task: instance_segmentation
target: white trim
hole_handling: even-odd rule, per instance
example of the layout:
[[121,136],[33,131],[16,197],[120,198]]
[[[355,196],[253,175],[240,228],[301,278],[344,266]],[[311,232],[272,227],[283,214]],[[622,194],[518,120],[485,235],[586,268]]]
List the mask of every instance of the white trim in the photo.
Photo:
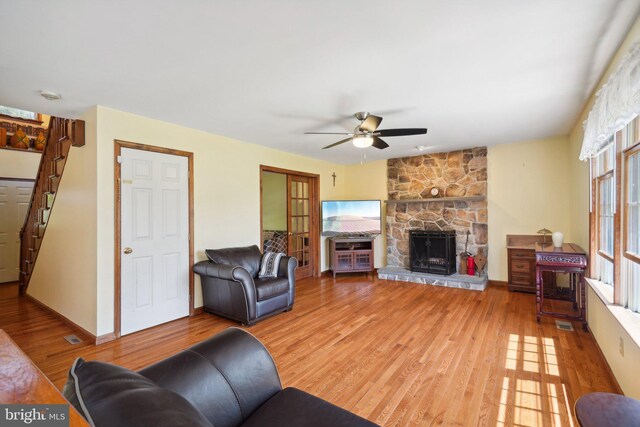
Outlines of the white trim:
[[613,298],[612,287],[594,279],[586,278],[586,281],[594,292],[617,321],[639,348],[640,346],[640,314],[634,312],[619,305],[613,304]]

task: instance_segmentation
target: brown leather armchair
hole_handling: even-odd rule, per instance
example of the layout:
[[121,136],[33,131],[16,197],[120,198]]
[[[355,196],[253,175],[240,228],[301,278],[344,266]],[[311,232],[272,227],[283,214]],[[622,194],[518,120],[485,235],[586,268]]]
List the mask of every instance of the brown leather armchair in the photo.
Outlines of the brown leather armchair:
[[198,262],[194,267],[194,272],[201,277],[204,311],[238,321],[245,325],[250,326],[261,320],[284,311],[290,311],[293,307],[295,296],[295,269],[298,261],[293,257],[283,256],[280,261],[277,277],[259,278],[258,274],[262,255],[257,245],[248,247],[243,247],[209,250],[204,251],[210,260]]

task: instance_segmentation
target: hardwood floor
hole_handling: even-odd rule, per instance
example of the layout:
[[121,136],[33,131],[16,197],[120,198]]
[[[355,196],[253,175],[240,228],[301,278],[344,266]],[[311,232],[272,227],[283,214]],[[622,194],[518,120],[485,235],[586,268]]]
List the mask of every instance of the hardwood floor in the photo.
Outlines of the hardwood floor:
[[[385,426],[439,425],[536,426],[578,426],[572,414],[573,403],[580,395],[595,391],[620,392],[592,338],[574,322],[574,333],[557,329],[553,319],[547,318],[539,325],[535,322],[535,295],[509,292],[503,286],[491,286],[484,292],[479,292],[373,279],[356,274],[298,281],[295,309],[248,328],[271,350],[284,385],[298,387]],[[76,357],[112,362],[135,370],[175,353],[237,323],[206,314],[179,320],[127,336],[119,340],[98,346],[83,343],[71,346],[62,337],[73,332],[64,324],[26,299],[16,297],[17,286],[0,286],[0,325],[59,388],[64,384],[67,371]]]

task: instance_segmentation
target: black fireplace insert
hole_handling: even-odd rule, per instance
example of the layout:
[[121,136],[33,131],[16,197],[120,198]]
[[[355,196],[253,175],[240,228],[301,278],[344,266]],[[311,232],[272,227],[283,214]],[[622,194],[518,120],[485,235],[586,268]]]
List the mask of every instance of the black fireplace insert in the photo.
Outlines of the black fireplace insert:
[[417,272],[424,272],[443,275],[452,275],[456,270],[456,255],[455,230],[445,231],[410,230],[409,233],[410,258],[410,270]]

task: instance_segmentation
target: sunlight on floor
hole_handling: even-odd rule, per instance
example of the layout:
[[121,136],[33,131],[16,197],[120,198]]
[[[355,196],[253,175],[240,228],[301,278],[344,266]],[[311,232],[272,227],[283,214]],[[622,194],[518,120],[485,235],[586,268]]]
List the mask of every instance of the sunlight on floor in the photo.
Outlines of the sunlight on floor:
[[516,370],[518,355],[519,339],[518,335],[510,334],[507,352],[506,361],[506,366],[505,364],[506,369],[511,369]]
[[538,353],[538,347],[536,337],[532,337],[526,336],[524,339],[523,367],[525,371],[537,373],[539,372]]
[[544,359],[545,365],[545,370],[548,375],[559,376],[559,372],[558,368],[556,352],[554,343],[552,338],[543,338]]
[[538,426],[542,425],[542,418],[541,413],[542,407],[540,387],[539,382],[531,380],[523,380],[519,379],[516,381],[514,415],[514,425],[524,426],[527,425]]
[[559,368],[555,344],[552,338],[539,338],[531,336],[522,337],[516,334],[510,334],[506,354],[505,367],[509,373],[503,378],[498,413],[497,426],[537,426],[548,425],[559,427],[566,425],[573,427],[573,422],[571,415],[566,412],[569,407],[565,385],[559,382]]

